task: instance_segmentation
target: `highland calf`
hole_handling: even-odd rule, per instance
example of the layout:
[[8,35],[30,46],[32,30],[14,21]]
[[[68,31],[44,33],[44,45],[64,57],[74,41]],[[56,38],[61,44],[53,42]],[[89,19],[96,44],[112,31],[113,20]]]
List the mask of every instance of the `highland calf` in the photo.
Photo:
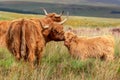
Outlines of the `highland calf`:
[[65,35],[65,39],[64,43],[65,45],[68,49],[71,55],[77,58],[81,58],[79,59],[84,60],[87,58],[93,58],[91,57],[95,58],[98,58],[108,60],[113,60],[114,58],[114,38],[111,36],[104,36],[92,37],[88,37],[78,36],[75,34],[69,31],[67,32],[65,32],[64,37]]

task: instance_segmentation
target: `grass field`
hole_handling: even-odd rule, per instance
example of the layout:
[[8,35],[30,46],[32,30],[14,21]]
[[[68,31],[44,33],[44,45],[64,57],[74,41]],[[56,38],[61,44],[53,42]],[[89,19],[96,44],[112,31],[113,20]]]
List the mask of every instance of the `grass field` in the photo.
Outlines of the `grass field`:
[[[104,18],[90,17],[76,16],[69,16],[68,21],[67,20],[66,25],[74,27],[82,27],[80,26],[85,27],[113,27],[120,26],[120,19],[116,18],[118,19],[114,18]],[[0,20],[12,20],[20,18],[37,18],[35,17],[39,18],[40,16],[40,18],[44,16],[38,15],[23,14],[14,13],[4,12],[0,11]]]
[[[120,33],[116,32],[115,34],[112,34],[115,38],[116,43],[115,50],[115,57],[114,61],[108,61],[110,62],[104,61],[102,61],[98,59],[89,59],[85,61],[83,61],[75,59],[70,56],[68,51],[63,42],[51,42],[47,44],[44,52],[43,57],[41,61],[41,65],[37,66],[39,67],[35,69],[31,69],[31,67],[29,67],[29,64],[22,61],[19,62],[15,61],[14,57],[10,54],[8,50],[1,48],[0,51],[0,80],[120,80]],[[120,19],[101,18],[89,17],[84,17],[70,16],[68,21],[66,22],[65,27],[65,28],[70,27],[74,28],[73,31],[74,31],[79,35],[92,36],[99,35],[109,34],[113,33],[109,31],[115,27],[120,28]],[[0,20],[11,20],[19,18],[29,18],[38,17],[42,17],[44,16],[38,15],[28,15],[12,13],[4,12],[0,12]],[[95,30],[99,27],[100,29],[100,31]]]

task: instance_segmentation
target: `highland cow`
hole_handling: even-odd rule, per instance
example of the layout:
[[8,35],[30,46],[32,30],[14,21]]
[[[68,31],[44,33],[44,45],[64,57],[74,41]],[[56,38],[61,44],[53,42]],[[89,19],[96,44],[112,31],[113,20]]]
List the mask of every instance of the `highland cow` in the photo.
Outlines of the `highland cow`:
[[[6,40],[7,46],[11,53],[15,56],[17,60],[20,60],[21,58],[25,58],[24,59],[29,61],[30,62],[32,66],[34,66],[34,62],[37,62],[38,65],[41,58],[43,50],[47,42],[54,40],[55,41],[62,41],[64,40],[64,36],[63,25],[62,27],[61,23],[56,22],[52,21],[49,17],[48,19],[38,20],[37,22],[33,20],[25,19],[15,20],[11,22],[7,33],[6,36]],[[39,25],[38,23],[39,21]]]

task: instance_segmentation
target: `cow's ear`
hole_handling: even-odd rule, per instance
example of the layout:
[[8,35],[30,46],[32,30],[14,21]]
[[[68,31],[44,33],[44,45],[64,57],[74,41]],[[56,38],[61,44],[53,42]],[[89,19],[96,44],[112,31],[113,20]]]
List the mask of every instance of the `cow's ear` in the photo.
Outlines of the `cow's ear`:
[[51,31],[51,28],[43,28],[42,33],[44,36],[48,36]]
[[49,24],[46,24],[46,22],[41,20],[40,19],[40,24],[43,29],[45,29],[49,28]]

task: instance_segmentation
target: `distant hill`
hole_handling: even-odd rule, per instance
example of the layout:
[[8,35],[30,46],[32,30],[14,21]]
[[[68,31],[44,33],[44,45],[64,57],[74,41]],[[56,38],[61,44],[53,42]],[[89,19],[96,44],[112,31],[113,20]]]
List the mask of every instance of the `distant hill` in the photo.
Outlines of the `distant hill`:
[[44,7],[46,9],[47,9],[48,12],[55,12],[59,13],[64,10],[65,12],[69,12],[71,14],[69,15],[80,16],[86,16],[101,17],[116,18],[120,18],[120,7],[118,6],[111,6],[113,7],[107,6],[106,7],[104,6],[105,7],[99,6],[85,5],[69,4],[64,4],[48,3],[38,2],[18,1],[1,1],[0,4],[0,10],[3,11],[17,12],[22,13],[40,14],[43,14],[43,11],[39,8]]
[[30,2],[28,1],[39,2],[52,3],[56,4],[60,3],[65,4],[75,4],[82,5],[80,4],[85,5],[90,5],[103,6],[120,6],[120,0],[0,0],[1,1],[25,1]]

